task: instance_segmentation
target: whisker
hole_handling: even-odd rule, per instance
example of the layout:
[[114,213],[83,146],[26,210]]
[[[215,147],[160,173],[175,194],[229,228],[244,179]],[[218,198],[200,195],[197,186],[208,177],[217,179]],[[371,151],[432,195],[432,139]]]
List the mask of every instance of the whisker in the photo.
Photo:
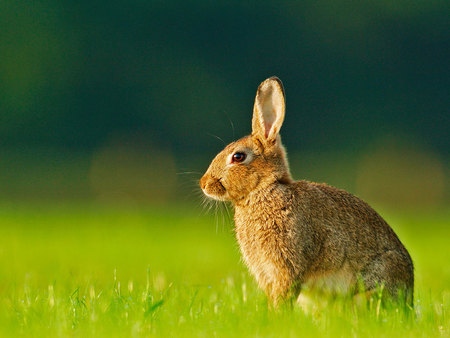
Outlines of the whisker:
[[231,119],[228,114],[225,113],[225,114],[228,119],[230,123],[232,128],[233,140],[235,139],[235,130],[234,125]]
[[189,171],[191,172],[178,172],[175,174],[180,175],[202,175],[202,173],[193,171]]
[[224,206],[224,208],[228,216],[228,220],[231,221],[232,221],[233,218],[232,217],[229,210],[229,205],[225,203]]
[[216,235],[218,232],[218,222],[219,224],[218,219],[218,204],[216,200],[215,203],[215,223]]
[[210,212],[214,205],[214,203],[215,201],[208,198],[206,199],[207,203],[207,207],[208,207],[207,211],[208,213]]
[[224,232],[225,228],[225,213],[224,215],[223,205],[221,205],[222,222],[222,232]]
[[221,141],[224,145],[225,147],[226,145],[226,144],[224,140],[218,136],[210,133],[208,133],[206,134],[217,139]]

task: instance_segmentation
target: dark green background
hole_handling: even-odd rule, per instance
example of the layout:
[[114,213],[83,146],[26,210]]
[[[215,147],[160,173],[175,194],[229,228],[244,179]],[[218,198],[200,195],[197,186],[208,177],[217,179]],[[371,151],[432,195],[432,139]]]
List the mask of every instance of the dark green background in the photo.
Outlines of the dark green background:
[[[410,154],[378,180],[383,183],[391,170],[415,187],[413,181],[441,175],[435,187],[447,185],[449,140],[449,60],[450,32],[448,2],[444,1],[280,1],[236,2],[196,1],[7,1],[0,2],[0,195],[4,198],[78,197],[109,195],[114,191],[138,199],[158,199],[152,191],[170,190],[172,198],[184,183],[185,176],[170,177],[180,172],[205,170],[207,163],[224,144],[208,134],[216,135],[228,142],[249,132],[254,95],[259,82],[275,74],[284,81],[287,97],[287,113],[282,135],[296,168],[296,176],[329,181],[370,198],[374,195],[358,188],[358,174],[369,160],[369,174],[379,171],[370,160],[373,151],[377,163],[385,166],[384,160]],[[402,170],[415,166],[415,158],[419,167],[411,177]],[[432,203],[442,203],[446,189],[442,188],[437,199],[431,198]],[[92,175],[97,158],[104,170]],[[380,155],[380,149],[396,149],[392,154]],[[145,174],[146,166],[153,167],[153,173]],[[425,162],[431,163],[431,169],[420,167]],[[139,183],[139,177],[149,181],[147,185]]]

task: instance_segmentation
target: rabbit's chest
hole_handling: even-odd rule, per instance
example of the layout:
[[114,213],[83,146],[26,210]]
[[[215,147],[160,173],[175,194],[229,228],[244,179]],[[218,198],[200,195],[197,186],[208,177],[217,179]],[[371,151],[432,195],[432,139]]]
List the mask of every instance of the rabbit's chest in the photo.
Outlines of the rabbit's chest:
[[286,269],[286,262],[282,253],[283,245],[280,241],[280,230],[273,228],[255,227],[255,223],[250,226],[236,222],[236,236],[244,261],[252,273],[260,284],[269,284],[280,278]]

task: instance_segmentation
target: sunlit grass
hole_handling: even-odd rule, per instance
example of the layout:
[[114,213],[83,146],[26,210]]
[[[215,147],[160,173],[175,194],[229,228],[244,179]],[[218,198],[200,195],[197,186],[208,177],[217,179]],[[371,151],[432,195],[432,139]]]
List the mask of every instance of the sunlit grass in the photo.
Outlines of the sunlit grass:
[[450,281],[448,213],[391,213],[387,218],[410,251],[416,266],[415,308],[413,312],[387,304],[382,304],[377,295],[365,304],[340,299],[317,302],[317,307],[306,313],[299,307],[269,310],[265,297],[255,284],[240,261],[240,255],[227,217],[210,215],[189,207],[165,207],[143,208],[135,206],[65,205],[44,205],[22,206],[2,205],[0,210],[0,332],[5,336],[15,336],[21,334],[28,336],[204,336],[367,336],[449,336]]

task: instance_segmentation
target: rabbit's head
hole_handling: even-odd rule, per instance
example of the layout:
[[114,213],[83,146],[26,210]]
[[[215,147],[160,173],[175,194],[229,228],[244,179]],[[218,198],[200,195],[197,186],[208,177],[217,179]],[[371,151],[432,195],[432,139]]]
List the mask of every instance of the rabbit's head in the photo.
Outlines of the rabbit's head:
[[237,202],[245,199],[250,193],[263,189],[276,182],[287,183],[292,182],[285,151],[279,133],[284,119],[285,109],[285,100],[282,82],[277,77],[271,77],[260,84],[257,91],[254,106],[252,124],[252,134],[230,144],[214,158],[208,169],[200,181],[200,186],[207,197],[219,200]]

